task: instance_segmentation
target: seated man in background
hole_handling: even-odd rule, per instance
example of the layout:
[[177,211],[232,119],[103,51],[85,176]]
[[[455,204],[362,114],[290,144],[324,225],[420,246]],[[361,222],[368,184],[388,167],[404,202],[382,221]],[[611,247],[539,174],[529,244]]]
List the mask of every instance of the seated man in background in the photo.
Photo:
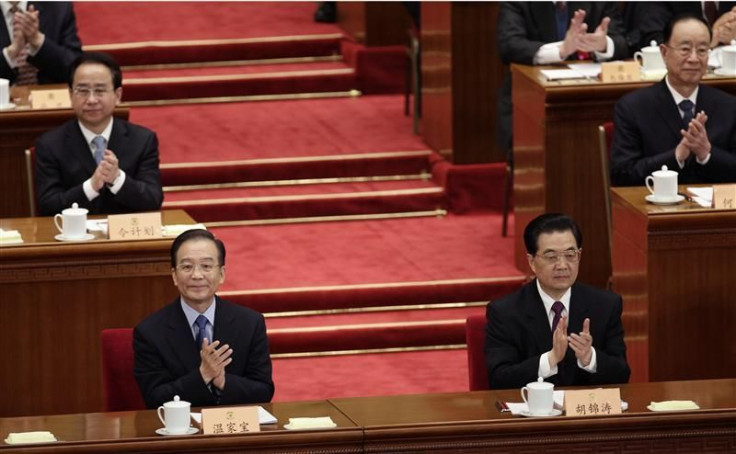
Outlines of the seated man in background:
[[668,72],[664,80],[651,86],[634,91],[621,98],[615,106],[614,117],[615,128],[611,152],[611,179],[613,185],[643,185],[645,177],[665,165],[679,173],[678,182],[682,184],[736,182],[736,98],[715,88],[700,84],[701,79],[706,72],[711,34],[705,22],[699,16],[686,15],[676,17],[666,26],[664,34],[665,43],[659,46]]
[[0,77],[10,80],[11,84],[20,85],[63,83],[68,82],[69,69],[73,61],[82,53],[80,39],[78,38],[75,18],[71,2],[46,2],[2,1],[0,5],[4,19],[0,24],[0,45],[3,55],[0,59]]
[[671,2],[660,2],[649,2],[649,11],[642,23],[642,33],[647,46],[652,39],[659,44],[666,42],[663,31],[668,23],[675,17],[687,14],[705,19],[712,31],[710,46],[712,48],[721,45],[726,45],[736,38],[736,2],[731,1]]
[[520,388],[540,377],[558,386],[585,386],[629,382],[630,370],[627,363],[622,322],[622,300],[618,295],[576,282],[582,249],[582,235],[578,226],[573,220],[563,214],[544,214],[532,220],[525,228],[524,237],[528,262],[537,279],[512,294],[487,305],[485,354],[489,385],[493,389]]
[[46,216],[55,214],[75,203],[90,210],[90,214],[110,214],[131,212],[152,211],[160,209],[163,197],[159,168],[158,140],[154,132],[112,116],[122,96],[122,74],[119,66],[110,56],[100,53],[85,53],[72,64],[69,84],[72,106],[77,116],[60,127],[44,134],[36,141],[35,180],[40,214]]
[[[629,54],[624,25],[616,2],[501,2],[498,20],[498,44],[501,58],[504,64],[517,63],[528,65],[542,65],[555,63],[570,59],[593,59],[603,61],[627,58]],[[498,146],[503,150],[507,150],[511,147],[512,131],[511,78],[508,70],[504,82],[500,90],[498,101],[498,109],[499,117],[497,129]]]
[[196,406],[231,405],[270,402],[274,389],[265,323],[262,315],[250,309],[227,302],[214,295],[225,278],[225,248],[223,243],[206,230],[188,230],[177,237],[171,247],[172,278],[181,295],[171,303],[143,320],[134,330],[133,346],[135,355],[134,374],[147,407],[154,408],[178,396]]

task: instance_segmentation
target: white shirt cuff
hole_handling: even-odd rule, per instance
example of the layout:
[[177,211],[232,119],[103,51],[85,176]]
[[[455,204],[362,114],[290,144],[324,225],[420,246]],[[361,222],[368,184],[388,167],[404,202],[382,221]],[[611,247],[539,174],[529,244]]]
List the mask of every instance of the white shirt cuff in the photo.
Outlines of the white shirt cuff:
[[2,49],[3,55],[10,68],[14,69],[18,67],[17,61],[16,60],[11,58],[9,55],[7,47]]
[[538,377],[547,378],[554,375],[558,373],[558,366],[550,367],[549,362],[549,351],[541,355],[538,370]]
[[538,65],[542,65],[561,62],[563,60],[560,56],[559,51],[562,41],[557,42],[545,44],[539,48],[533,59],[533,64]]
[[110,191],[114,194],[117,194],[123,185],[125,180],[126,176],[125,172],[121,169],[119,169],[119,175],[114,182],[113,186],[108,186]]
[[35,56],[43,45],[45,41],[45,35],[42,35],[42,37],[41,44],[37,47],[35,47],[32,45],[29,46],[29,50],[28,54],[31,56]]
[[590,373],[596,373],[597,369],[597,359],[596,352],[595,348],[591,347],[592,353],[592,355],[591,360],[588,366],[583,366],[580,360],[577,361],[578,367]]
[[95,198],[99,196],[99,192],[95,191],[92,186],[91,179],[92,178],[90,178],[83,183],[83,190],[89,201],[91,201],[95,199]]
[[696,161],[698,164],[705,165],[708,163],[711,157],[711,153],[708,153],[708,154],[705,159],[702,160],[702,161],[698,158],[696,158]]
[[611,59],[614,55],[615,47],[613,40],[610,36],[606,36],[607,46],[605,52],[594,52],[597,61],[606,61]]

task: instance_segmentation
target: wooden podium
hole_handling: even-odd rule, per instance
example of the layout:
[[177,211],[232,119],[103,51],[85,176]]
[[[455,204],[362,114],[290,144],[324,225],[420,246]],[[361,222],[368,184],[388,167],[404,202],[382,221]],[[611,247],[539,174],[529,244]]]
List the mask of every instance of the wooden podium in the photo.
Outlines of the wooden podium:
[[613,220],[613,282],[615,291],[624,298],[623,320],[633,381],[656,381],[736,377],[736,275],[733,270],[736,254],[736,210],[701,209],[697,204],[686,201],[674,206],[656,206],[645,202],[646,188],[612,188]]

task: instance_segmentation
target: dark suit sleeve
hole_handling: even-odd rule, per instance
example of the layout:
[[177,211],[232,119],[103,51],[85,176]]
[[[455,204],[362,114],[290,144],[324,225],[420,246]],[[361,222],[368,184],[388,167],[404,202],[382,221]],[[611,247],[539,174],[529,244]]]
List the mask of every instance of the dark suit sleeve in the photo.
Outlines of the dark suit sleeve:
[[[126,175],[124,184],[114,197],[116,202],[123,206],[130,212],[155,211],[160,209],[163,199],[162,189],[159,166],[158,137],[152,132],[146,131],[145,141],[142,145],[141,157],[136,163],[132,163],[133,167],[124,168]],[[120,156],[121,161],[125,158]]]
[[607,35],[611,38],[614,43],[614,53],[611,60],[621,60],[629,57],[629,48],[626,36],[626,30],[617,2],[603,2],[601,15],[595,23],[589,25],[589,32],[594,32],[596,27],[598,26],[604,17],[609,17],[611,20],[608,28]]
[[498,304],[491,303],[487,309],[487,318],[485,348],[485,356],[490,388],[496,389],[520,388],[537,379],[540,355],[524,358],[519,349],[521,342],[518,338],[522,333],[511,318],[498,308]]
[[245,402],[254,403],[270,402],[274,392],[274,385],[272,379],[272,368],[270,358],[264,318],[259,314],[249,343],[250,349],[247,353],[247,358],[243,375],[226,372],[225,385],[219,403],[223,405],[232,405],[241,404]]
[[669,149],[655,155],[645,156],[644,149],[644,141],[641,128],[650,123],[639,118],[640,111],[635,97],[627,96],[616,103],[614,111],[614,121],[615,127],[613,140],[611,148],[611,181],[614,186],[640,186],[644,184],[644,179],[654,171],[660,169],[663,165],[667,165],[669,169],[679,170],[674,149]]
[[135,353],[134,368],[134,374],[147,407],[156,408],[166,402],[172,400],[175,395],[181,396],[183,400],[188,400],[195,406],[209,406],[216,405],[217,401],[216,397],[209,389],[205,383],[198,369],[194,369],[183,376],[179,377],[173,376],[168,368],[162,363],[162,356],[149,334],[136,327],[133,334],[133,348]]
[[501,58],[504,63],[518,63],[532,65],[534,56],[540,47],[545,44],[544,42],[530,39],[527,30],[525,17],[528,13],[528,7],[522,2],[501,2],[498,19],[498,44]]
[[[35,181],[39,211],[41,216],[51,216],[76,203],[81,207],[90,209],[91,205],[85,194],[81,183],[67,188],[64,179],[64,173],[61,167],[62,163],[54,153],[59,146],[52,143],[58,135],[50,136],[44,135],[35,144]],[[79,165],[77,162],[71,165]]]
[[[38,13],[45,15],[56,15],[56,17],[41,17],[41,30],[46,36],[43,44],[35,55],[29,57],[28,61],[38,68],[43,71],[44,82],[53,83],[68,82],[69,69],[74,60],[82,53],[80,40],[78,36],[74,12],[70,2],[60,2],[55,10],[42,10]],[[51,24],[51,20],[56,22],[45,31],[43,25],[47,23]],[[53,26],[54,30],[48,30]]]
[[596,373],[590,376],[591,384],[627,383],[630,375],[630,369],[627,363],[626,356],[626,347],[624,341],[624,332],[621,319],[622,309],[622,299],[617,295],[609,311],[601,342],[594,342],[596,351],[596,356],[597,364]]

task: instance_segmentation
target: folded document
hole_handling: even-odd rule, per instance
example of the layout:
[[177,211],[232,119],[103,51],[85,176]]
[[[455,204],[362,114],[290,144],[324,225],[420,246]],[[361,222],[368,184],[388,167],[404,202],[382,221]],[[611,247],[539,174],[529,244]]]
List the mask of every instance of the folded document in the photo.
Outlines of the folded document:
[[19,231],[15,230],[6,230],[0,229],[0,245],[4,245],[17,244],[23,243],[23,240]]
[[672,401],[652,402],[647,408],[652,411],[673,411],[692,410],[696,410],[700,408],[694,401],[690,400],[670,400]]
[[50,431],[36,431],[32,432],[10,433],[4,441],[8,444],[15,444],[38,443],[54,442],[58,440],[56,438]]
[[289,418],[289,423],[283,427],[290,430],[319,429],[326,428],[333,428],[337,426],[328,415],[327,417],[316,417],[310,418],[306,417],[294,418]]

